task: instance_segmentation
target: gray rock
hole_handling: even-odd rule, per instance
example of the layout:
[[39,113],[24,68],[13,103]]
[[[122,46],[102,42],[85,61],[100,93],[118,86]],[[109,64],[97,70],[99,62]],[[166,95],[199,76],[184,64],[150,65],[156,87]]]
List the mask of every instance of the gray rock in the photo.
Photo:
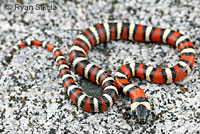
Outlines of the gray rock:
[[[16,53],[9,66],[5,67],[0,64],[0,133],[6,133],[10,134],[19,133],[47,133],[51,134],[58,133],[124,133],[152,133],[156,134],[165,133],[176,133],[187,134],[200,133],[199,122],[200,124],[200,78],[199,69],[200,63],[198,58],[191,74],[183,80],[175,84],[167,85],[161,85],[150,83],[140,79],[136,78],[131,79],[132,82],[141,86],[145,91],[151,103],[152,109],[152,113],[147,124],[143,125],[139,125],[130,113],[130,98],[120,94],[115,105],[107,111],[95,114],[86,112],[80,109],[72,103],[70,99],[66,97],[64,89],[51,53],[41,48],[33,47],[29,48],[27,47]],[[200,1],[194,0],[189,1],[153,0],[139,0],[135,1],[123,0],[117,0],[113,1],[109,0],[103,1],[99,0],[71,1],[62,1],[49,3],[48,1],[32,1],[18,0],[26,6],[35,6],[41,3],[51,4],[56,7],[56,10],[24,10],[14,9],[14,6],[19,3],[9,2],[1,2],[0,5],[0,52],[0,61],[12,47],[26,38],[49,41],[59,47],[65,54],[68,59],[69,50],[73,41],[80,32],[90,26],[97,23],[117,21],[130,22],[147,25],[178,30],[182,33],[187,35],[195,45],[197,52],[197,57],[199,57],[200,51],[199,46],[200,36],[200,13]],[[171,46],[152,43],[148,44],[135,42],[121,41],[113,41],[108,43],[102,44],[89,51],[88,56],[90,61],[112,73],[123,64],[131,62],[135,62],[142,63],[156,67],[161,65],[172,66],[177,63],[179,58],[177,50],[172,48]],[[80,75],[73,73],[73,76],[86,92],[94,93],[94,91],[87,91],[86,87],[89,85],[90,89],[94,88],[103,89],[83,79]],[[13,10],[6,9],[7,4],[13,5]]]

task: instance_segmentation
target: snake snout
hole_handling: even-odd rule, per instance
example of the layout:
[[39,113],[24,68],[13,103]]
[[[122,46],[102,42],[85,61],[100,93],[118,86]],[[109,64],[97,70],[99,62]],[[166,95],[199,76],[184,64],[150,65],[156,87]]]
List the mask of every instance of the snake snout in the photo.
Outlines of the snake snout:
[[137,120],[140,124],[145,124],[147,121],[147,117],[143,116],[139,116],[138,115]]

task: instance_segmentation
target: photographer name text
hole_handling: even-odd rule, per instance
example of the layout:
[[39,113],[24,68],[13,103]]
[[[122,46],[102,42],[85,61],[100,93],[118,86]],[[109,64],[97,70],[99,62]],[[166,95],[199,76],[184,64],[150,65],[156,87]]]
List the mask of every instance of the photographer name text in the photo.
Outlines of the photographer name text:
[[7,10],[17,10],[23,12],[24,11],[39,10],[44,10],[42,11],[48,10],[48,11],[52,10],[56,10],[57,8],[55,5],[51,4],[43,4],[29,5],[14,4],[13,5],[11,4],[6,4],[5,7]]

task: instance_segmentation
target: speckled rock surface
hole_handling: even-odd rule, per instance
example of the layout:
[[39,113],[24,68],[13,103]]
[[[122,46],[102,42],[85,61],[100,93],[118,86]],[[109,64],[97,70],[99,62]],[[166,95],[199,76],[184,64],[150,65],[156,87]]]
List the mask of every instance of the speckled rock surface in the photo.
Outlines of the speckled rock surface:
[[[77,108],[65,94],[64,89],[51,53],[41,48],[33,47],[27,47],[16,53],[10,65],[5,67],[0,63],[0,133],[13,134],[24,133],[28,134],[33,133],[51,134],[76,133],[80,134],[87,133],[94,133],[98,134],[111,133],[131,133],[138,134],[142,133],[161,134],[169,133],[172,134],[200,134],[200,64],[199,60],[200,52],[200,0],[194,0],[117,0],[113,1],[109,0],[102,1],[98,0],[78,0],[75,2],[66,0],[57,2],[37,1],[19,0],[15,3],[13,2],[1,3],[0,12],[0,61],[12,47],[26,38],[49,41],[62,49],[68,60],[69,49],[73,41],[80,31],[94,24],[98,23],[115,21],[132,22],[134,23],[178,30],[182,33],[187,35],[195,45],[197,52],[196,63],[192,72],[189,76],[180,82],[169,85],[161,85],[150,83],[137,78],[130,79],[135,83],[141,86],[145,91],[151,103],[152,111],[147,124],[143,125],[138,124],[134,118],[130,115],[130,102],[129,98],[120,94],[115,105],[107,111],[95,114],[89,113]],[[177,63],[179,56],[178,50],[166,45],[157,44],[151,43],[147,44],[143,43],[123,41],[112,41],[98,46],[91,50],[88,55],[90,61],[100,66],[113,74],[115,70],[123,64],[133,62],[144,63],[155,67],[160,66],[169,67]],[[77,74],[73,73],[74,77],[82,88],[89,94],[98,96],[102,94],[101,87],[95,85],[84,79]],[[46,10],[36,9],[36,5],[41,3],[51,5],[57,8]],[[15,5],[20,3],[25,5],[33,6],[34,9],[25,10],[15,9]],[[12,5],[11,10],[7,9]]]

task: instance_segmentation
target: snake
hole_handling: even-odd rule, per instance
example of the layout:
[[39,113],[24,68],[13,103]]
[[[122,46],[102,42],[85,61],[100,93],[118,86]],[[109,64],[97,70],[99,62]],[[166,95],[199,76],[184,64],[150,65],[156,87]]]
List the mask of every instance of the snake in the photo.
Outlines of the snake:
[[[147,26],[139,24],[118,22],[112,22],[108,23],[96,24],[82,31],[73,42],[69,52],[69,60],[74,70],[79,74],[85,78],[98,85],[102,86],[103,90],[103,94],[99,97],[90,96],[81,89],[75,81],[70,71],[70,67],[60,49],[52,44],[44,41],[34,40],[32,41],[28,40],[19,44],[19,45],[13,47],[11,51],[7,54],[2,62],[4,65],[8,65],[16,51],[26,46],[41,46],[53,53],[59,72],[61,78],[67,95],[72,101],[77,106],[88,112],[101,112],[105,111],[109,108],[116,102],[119,92],[122,92],[131,99],[131,111],[136,118],[138,122],[142,124],[146,123],[151,107],[149,102],[143,90],[129,81],[130,77],[136,77],[147,80],[147,81],[160,84],[168,84],[177,82],[181,80],[191,73],[195,62],[195,49],[193,44],[188,37],[178,32],[173,30],[150,26]],[[172,67],[168,68],[156,68],[139,63],[129,63],[121,66],[114,74],[114,78],[105,70],[89,61],[87,57],[88,51],[98,44],[107,42],[112,40],[124,40],[142,42],[152,42],[169,44],[177,48],[181,54],[178,63]]]

